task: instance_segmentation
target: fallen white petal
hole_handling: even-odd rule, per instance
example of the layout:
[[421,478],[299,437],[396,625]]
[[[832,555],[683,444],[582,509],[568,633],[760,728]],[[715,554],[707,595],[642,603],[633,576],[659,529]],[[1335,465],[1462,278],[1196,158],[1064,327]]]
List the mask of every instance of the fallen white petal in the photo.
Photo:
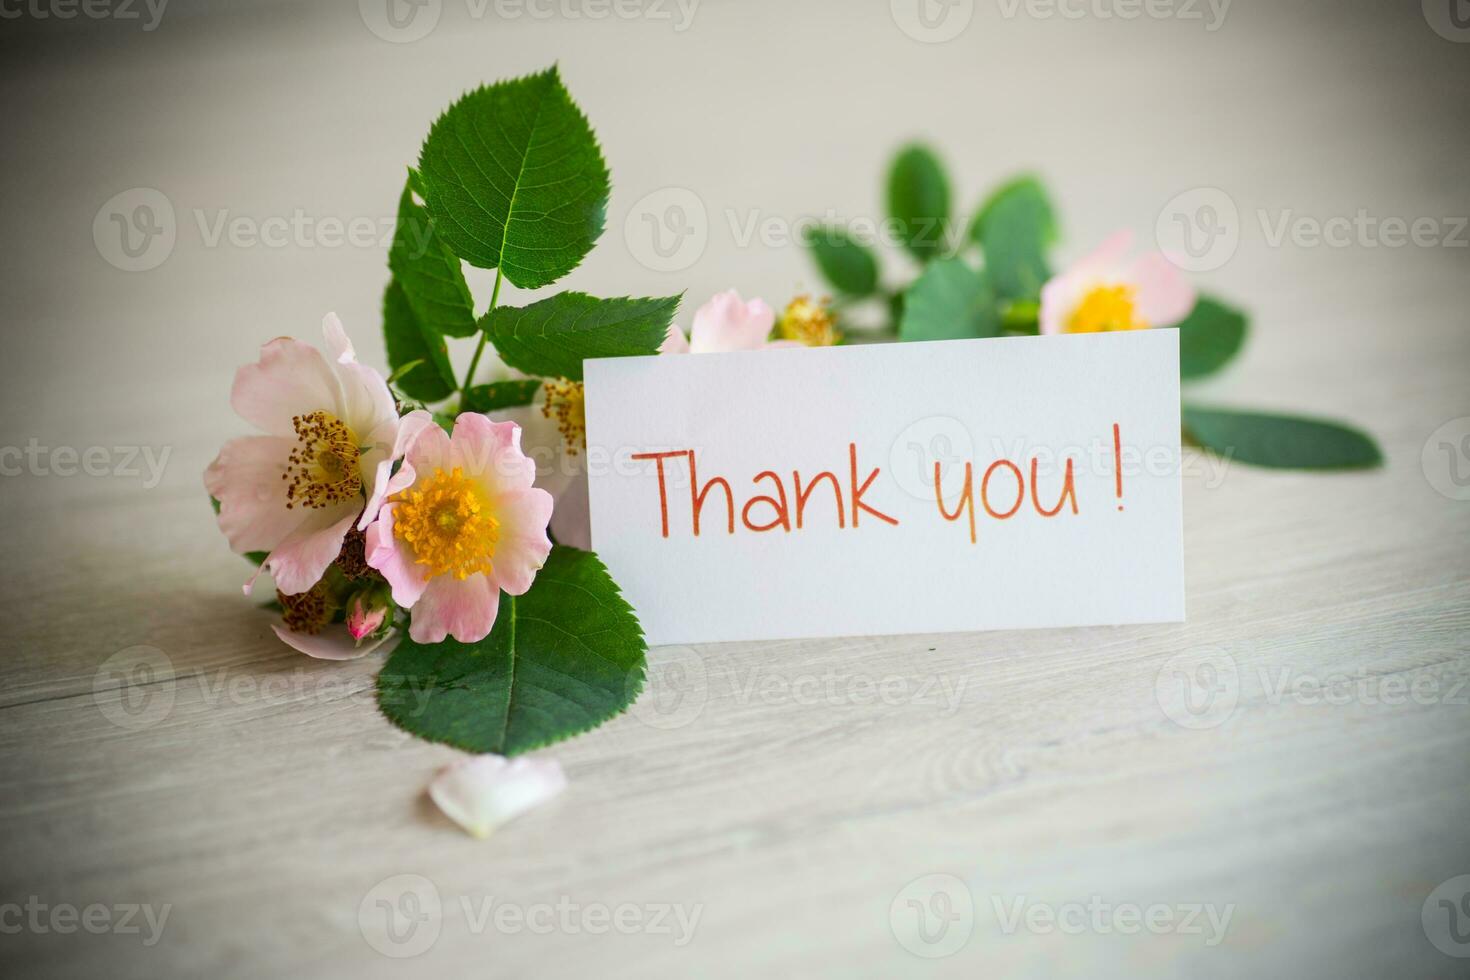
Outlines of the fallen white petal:
[[354,640],[344,624],[332,624],[320,633],[315,635],[292,632],[280,624],[272,623],[271,628],[283,642],[300,652],[317,659],[341,661],[357,659],[375,651],[396,637],[396,630],[390,630],[380,637],[360,643]]
[[428,788],[429,795],[440,809],[469,833],[480,838],[487,837],[503,824],[557,796],[568,784],[559,763],[550,759],[517,758],[513,760],[497,755],[488,754],[465,758],[447,767],[436,776]]

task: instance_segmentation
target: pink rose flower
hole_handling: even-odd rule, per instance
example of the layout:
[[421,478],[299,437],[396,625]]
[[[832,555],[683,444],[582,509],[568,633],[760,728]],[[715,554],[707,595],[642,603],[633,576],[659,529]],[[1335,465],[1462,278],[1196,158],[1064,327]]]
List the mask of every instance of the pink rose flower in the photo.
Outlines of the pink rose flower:
[[[339,555],[346,535],[387,481],[399,422],[394,400],[381,374],[356,362],[355,352],[335,314],[329,314],[322,323],[331,362],[315,348],[291,338],[276,338],[263,346],[258,362],[238,369],[231,393],[231,405],[240,416],[265,434],[229,440],[204,474],[205,489],[219,502],[218,525],[235,552],[268,551],[262,569],[269,571],[280,592],[291,596],[309,591]],[[248,595],[255,579],[253,575],[244,587]]]
[[775,320],[775,311],[759,298],[744,302],[736,290],[732,289],[715,295],[695,312],[690,334],[687,339],[679,327],[671,324],[659,353],[707,353],[758,350],[772,345],[769,339]]
[[552,514],[552,495],[533,486],[536,465],[520,451],[520,427],[510,422],[495,423],[479,413],[460,414],[450,437],[422,410],[404,418],[404,428],[412,434],[400,442],[403,463],[387,484],[388,498],[366,530],[366,560],[388,580],[395,603],[411,611],[410,636],[419,643],[437,643],[449,636],[466,643],[478,642],[490,632],[497,616],[500,591],[517,596],[526,592],[552,549],[546,530]]
[[1133,238],[1132,232],[1124,228],[1111,236],[1093,253],[1047,282],[1040,292],[1039,330],[1042,334],[1083,333],[1174,326],[1194,308],[1196,293],[1189,281],[1161,252],[1150,252],[1128,260]]

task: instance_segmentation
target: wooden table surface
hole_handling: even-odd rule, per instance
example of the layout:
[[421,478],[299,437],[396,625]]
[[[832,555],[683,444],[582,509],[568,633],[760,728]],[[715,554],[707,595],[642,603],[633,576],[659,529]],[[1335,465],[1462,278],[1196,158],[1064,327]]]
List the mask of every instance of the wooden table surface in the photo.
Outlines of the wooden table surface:
[[[640,17],[594,19],[595,5],[429,4],[441,19],[424,39],[396,44],[368,30],[365,4],[178,4],[149,32],[133,21],[23,17],[0,25],[6,115],[0,407],[5,586],[0,604],[0,970],[8,976],[1154,976],[1463,977],[1470,845],[1470,447],[1467,45],[1436,32],[1415,4],[1236,1],[1216,24],[1206,4],[1126,21],[1104,0],[1065,8],[959,0],[965,30],[945,44],[917,40],[904,2],[728,2],[633,4]],[[1239,211],[1232,252],[1197,279],[1253,312],[1253,334],[1240,361],[1191,395],[1204,402],[1312,412],[1354,420],[1380,439],[1388,463],[1374,473],[1312,475],[1197,464],[1185,478],[1187,624],[653,649],[650,688],[634,712],[552,751],[571,779],[563,797],[483,843],[466,837],[425,799],[425,784],[456,753],[406,737],[377,714],[369,686],[382,660],[315,663],[283,647],[239,588],[245,569],[214,529],[199,476],[223,439],[246,431],[226,404],[231,373],[273,335],[314,337],[323,312],[340,312],[366,360],[381,359],[377,305],[386,274],[383,242],[335,243],[324,219],[364,219],[381,232],[431,117],[467,87],[556,61],[598,131],[615,178],[608,233],[566,285],[596,293],[657,295],[688,288],[685,310],[731,284],[779,303],[817,283],[800,249],[745,230],[811,215],[880,216],[879,174],[895,145],[917,135],[939,147],[966,211],[999,179],[1035,167],[1055,190],[1071,259],[1121,224],[1149,237],[1176,194],[1211,187]],[[109,198],[154,189],[173,207],[175,242],[160,265],[137,272],[105,245]],[[638,201],[673,187],[699,200],[708,242],[683,268],[660,272],[637,239]],[[1362,221],[1334,245],[1310,240],[1310,221],[1427,218],[1425,241],[1395,245]]]

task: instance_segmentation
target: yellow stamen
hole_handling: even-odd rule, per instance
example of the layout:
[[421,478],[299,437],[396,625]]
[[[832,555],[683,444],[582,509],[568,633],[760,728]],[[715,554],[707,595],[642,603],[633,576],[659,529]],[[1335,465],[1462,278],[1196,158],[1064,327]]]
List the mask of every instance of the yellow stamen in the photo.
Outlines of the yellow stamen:
[[1067,332],[1084,333],[1146,329],[1150,324],[1137,313],[1133,286],[1124,284],[1098,286],[1089,291],[1072,314],[1067,324]]
[[542,410],[543,417],[554,419],[561,433],[568,455],[575,455],[586,447],[585,395],[583,381],[557,380],[547,380],[542,383],[546,398]]
[[287,508],[292,509],[297,505],[318,510],[348,500],[361,494],[360,452],[355,435],[347,425],[331,413],[319,411],[292,418],[298,441],[288,457],[286,472],[282,474],[282,480],[287,482]]
[[820,347],[836,345],[841,337],[835,326],[835,320],[829,309],[830,299],[824,298],[819,302],[815,302],[808,296],[802,295],[792,300],[781,314],[777,324],[777,332],[782,339],[796,341],[807,346]]
[[394,515],[394,535],[412,546],[417,564],[427,566],[429,578],[450,573],[461,581],[478,572],[490,573],[499,535],[499,522],[491,512],[490,504],[479,481],[467,477],[457,466],[450,473],[438,468],[428,479],[419,479],[414,486],[393,499],[399,503]]

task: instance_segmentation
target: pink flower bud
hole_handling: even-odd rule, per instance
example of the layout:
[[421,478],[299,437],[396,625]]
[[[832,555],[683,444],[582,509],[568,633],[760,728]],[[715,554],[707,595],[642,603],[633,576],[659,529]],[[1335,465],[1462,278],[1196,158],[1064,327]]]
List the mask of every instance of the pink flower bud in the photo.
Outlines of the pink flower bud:
[[355,596],[350,604],[346,620],[347,629],[355,640],[360,641],[382,629],[388,611],[387,606],[378,596],[368,593]]

